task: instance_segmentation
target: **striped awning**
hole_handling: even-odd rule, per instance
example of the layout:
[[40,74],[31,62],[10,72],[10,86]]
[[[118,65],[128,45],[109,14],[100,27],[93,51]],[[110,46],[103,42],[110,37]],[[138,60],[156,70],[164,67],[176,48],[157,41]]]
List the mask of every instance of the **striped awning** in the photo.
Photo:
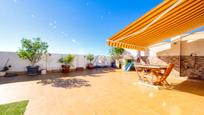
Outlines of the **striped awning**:
[[109,46],[125,48],[141,50],[145,50],[146,49],[150,46],[156,43],[158,43],[164,40],[184,33],[193,30],[202,26],[204,26],[204,0],[165,0],[160,4],[149,12],[137,20],[132,23],[116,34],[107,40],[107,43]]

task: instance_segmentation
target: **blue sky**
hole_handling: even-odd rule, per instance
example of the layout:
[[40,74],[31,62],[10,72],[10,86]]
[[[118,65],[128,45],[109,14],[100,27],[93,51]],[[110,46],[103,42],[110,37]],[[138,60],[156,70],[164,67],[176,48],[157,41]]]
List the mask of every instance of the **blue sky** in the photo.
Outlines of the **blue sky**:
[[20,46],[20,40],[23,38],[29,38],[40,37],[44,41],[48,42],[49,46],[49,52],[54,53],[66,53],[83,54],[92,53],[96,55],[107,55],[109,47],[106,44],[106,40],[114,34],[153,8],[157,5],[163,1],[161,0],[0,0],[0,44],[0,51],[17,51]]

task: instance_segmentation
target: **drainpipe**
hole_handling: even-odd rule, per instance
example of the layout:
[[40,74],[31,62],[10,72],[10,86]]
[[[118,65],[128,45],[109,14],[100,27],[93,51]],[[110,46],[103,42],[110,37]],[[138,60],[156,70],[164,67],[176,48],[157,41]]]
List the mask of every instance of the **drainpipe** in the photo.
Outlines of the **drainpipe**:
[[[137,50],[136,61],[138,63],[142,62],[141,61],[141,51],[139,50]],[[139,60],[139,61],[138,62],[138,60]]]
[[180,45],[179,50],[180,50],[179,53],[180,53],[179,56],[179,63],[180,67],[179,76],[181,76],[181,69],[182,65],[181,67],[182,61],[181,63],[182,53],[182,34],[179,38]]

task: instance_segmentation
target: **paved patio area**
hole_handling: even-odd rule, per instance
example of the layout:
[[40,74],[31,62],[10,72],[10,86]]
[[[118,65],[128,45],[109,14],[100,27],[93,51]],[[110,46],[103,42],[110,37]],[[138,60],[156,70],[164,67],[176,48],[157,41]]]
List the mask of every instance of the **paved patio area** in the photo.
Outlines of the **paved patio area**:
[[135,72],[128,72],[116,71],[108,69],[101,69],[99,70],[88,71],[80,72],[74,72],[67,74],[60,74],[58,73],[35,77],[21,76],[13,78],[0,78],[0,103],[6,103],[15,101],[26,100],[30,100],[25,114],[28,115],[98,115],[138,115],[136,114],[145,115],[157,115],[161,114],[174,115],[189,115],[204,114],[204,81],[188,80],[177,79],[172,77],[168,80],[172,83],[172,87],[168,89],[164,89],[158,90],[148,87],[140,85],[135,82],[137,77]]

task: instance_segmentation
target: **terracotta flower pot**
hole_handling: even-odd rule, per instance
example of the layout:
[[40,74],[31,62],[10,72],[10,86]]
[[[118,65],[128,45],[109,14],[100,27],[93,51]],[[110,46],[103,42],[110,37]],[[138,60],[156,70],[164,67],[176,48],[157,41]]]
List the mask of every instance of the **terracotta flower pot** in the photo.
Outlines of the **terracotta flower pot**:
[[62,67],[62,73],[69,73],[70,71],[70,65],[64,65],[60,66]]
[[93,69],[94,67],[92,63],[88,63],[87,65],[87,69]]

